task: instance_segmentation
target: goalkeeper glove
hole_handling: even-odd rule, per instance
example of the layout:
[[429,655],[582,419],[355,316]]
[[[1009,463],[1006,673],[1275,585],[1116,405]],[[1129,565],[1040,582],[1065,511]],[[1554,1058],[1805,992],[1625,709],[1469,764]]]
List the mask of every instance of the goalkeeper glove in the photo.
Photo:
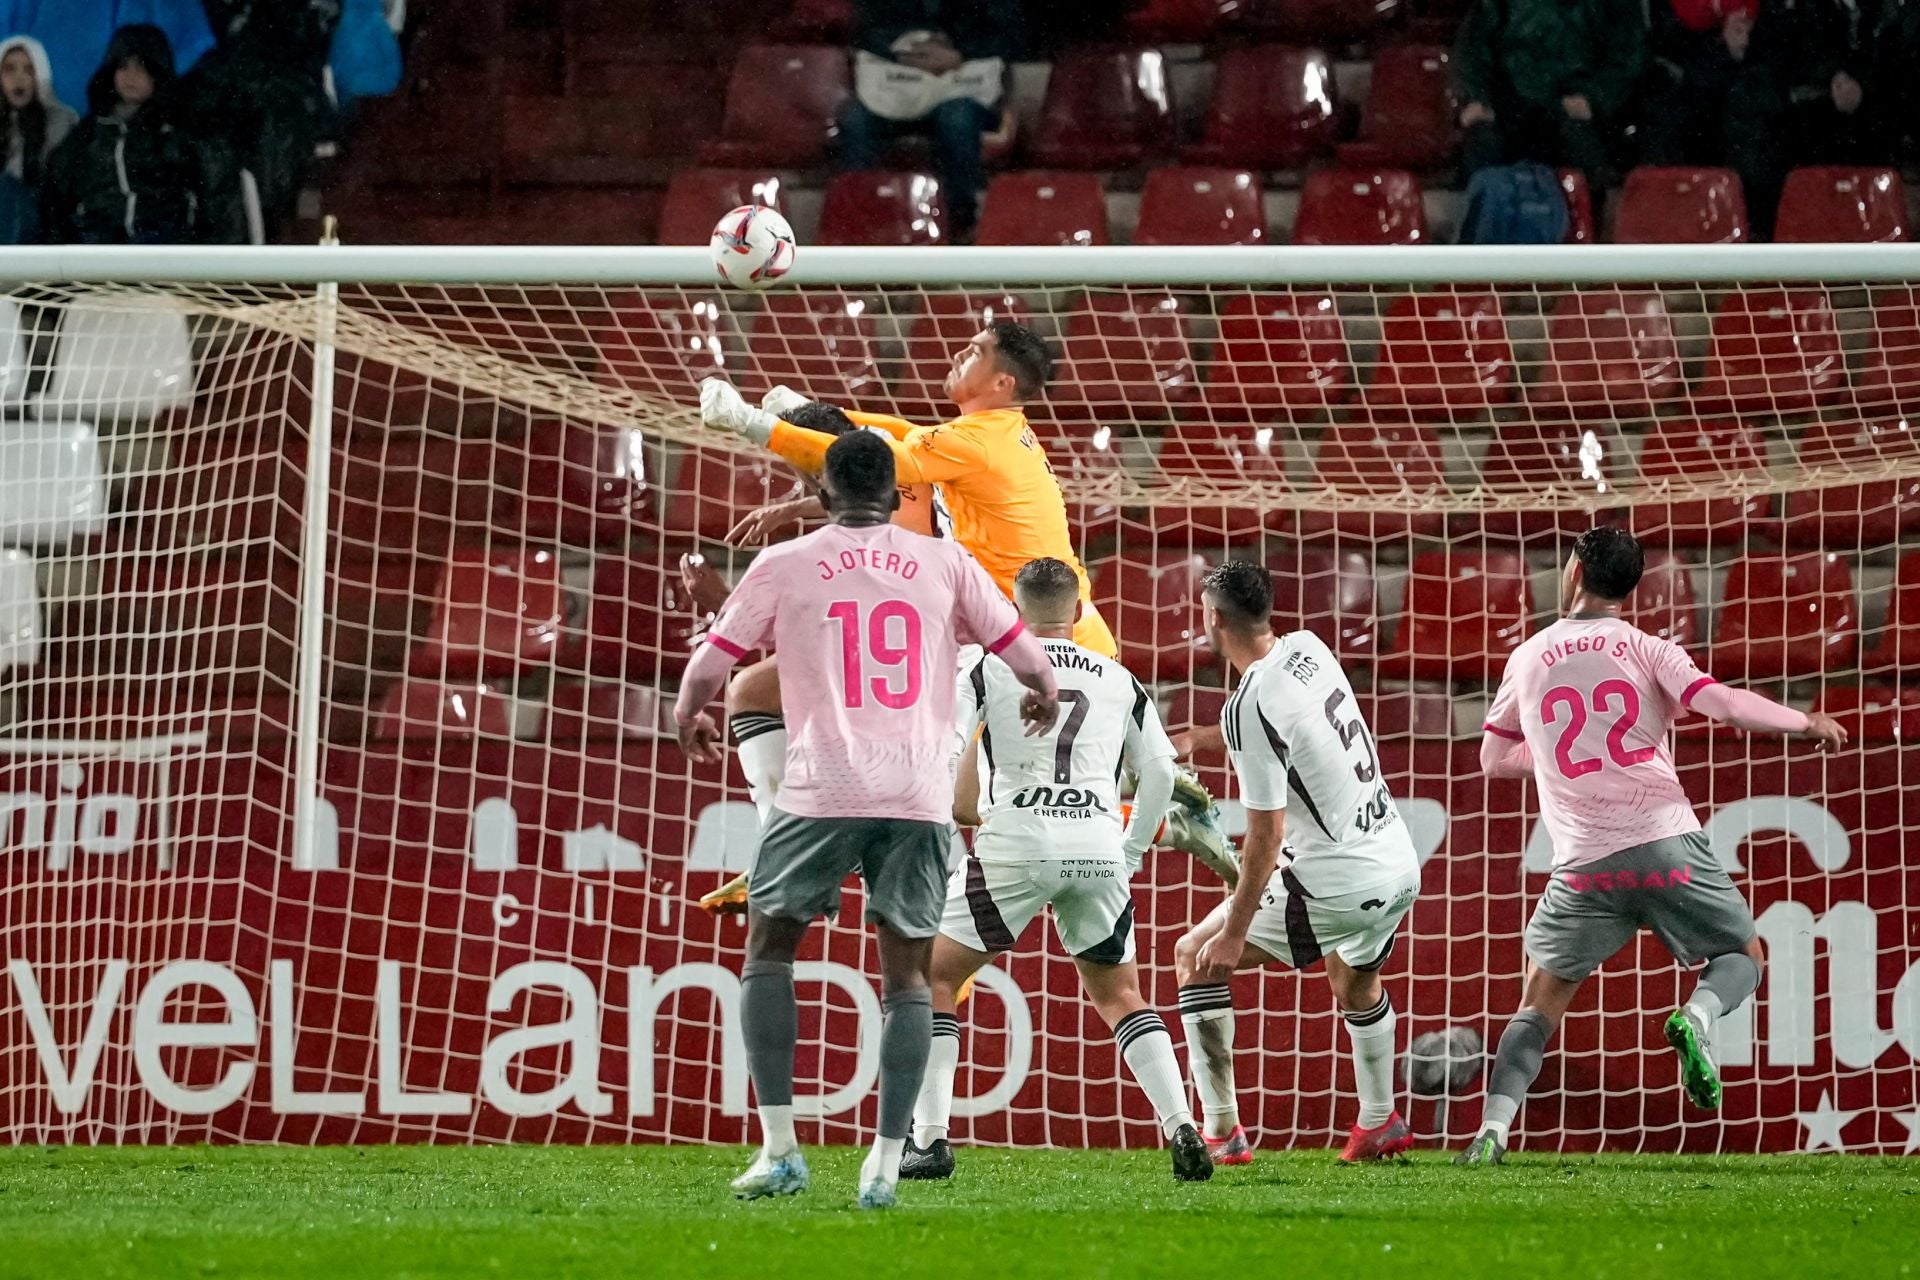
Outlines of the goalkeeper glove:
[[720,378],[708,378],[702,381],[700,391],[700,408],[702,420],[707,426],[740,435],[757,444],[766,445],[778,420],[773,414],[747,404],[734,387]]
[[811,402],[808,397],[783,385],[776,385],[763,396],[760,407],[766,412],[783,419],[795,410]]

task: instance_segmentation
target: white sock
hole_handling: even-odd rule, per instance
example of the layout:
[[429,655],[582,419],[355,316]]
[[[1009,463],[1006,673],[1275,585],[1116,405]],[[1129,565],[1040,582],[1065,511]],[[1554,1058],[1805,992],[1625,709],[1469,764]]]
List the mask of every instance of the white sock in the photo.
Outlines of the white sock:
[[1482,1124],[1482,1132],[1491,1132],[1503,1146],[1508,1144],[1510,1126],[1509,1122],[1488,1120]]
[[901,1161],[904,1153],[905,1139],[894,1139],[877,1136],[862,1166],[859,1177],[859,1184],[863,1189],[877,1181],[882,1181],[889,1186],[897,1185]]
[[794,1125],[792,1105],[768,1106],[763,1105],[757,1108],[762,1129],[764,1147],[770,1156],[779,1157],[797,1150],[798,1146]]
[[1358,1122],[1361,1128],[1372,1129],[1386,1123],[1396,1111],[1393,1068],[1396,1017],[1389,997],[1383,994],[1379,1003],[1371,1009],[1363,1011],[1343,1011],[1353,1057],[1357,1090],[1361,1104]]
[[1694,1020],[1703,1033],[1710,1032],[1723,1011],[1723,1002],[1716,992],[1702,986],[1695,991],[1686,1004],[1685,1010]]
[[758,810],[763,831],[769,822],[783,776],[788,740],[787,729],[777,716],[743,713],[732,718],[736,739],[735,751],[752,800]]
[[949,1131],[955,1078],[960,1048],[959,1025],[956,1015],[936,1012],[933,1016],[933,1029],[927,1066],[915,1107],[912,1139],[914,1146],[924,1150],[937,1140],[946,1138]]
[[1233,1069],[1234,1016],[1230,988],[1225,983],[1187,986],[1180,991],[1182,1017],[1195,1085],[1202,1103],[1206,1138],[1227,1138],[1240,1123]]
[[1125,1017],[1113,1029],[1128,1068],[1148,1097],[1167,1137],[1171,1138],[1180,1127],[1193,1125],[1183,1081],[1166,1026],[1156,1011],[1142,1009]]

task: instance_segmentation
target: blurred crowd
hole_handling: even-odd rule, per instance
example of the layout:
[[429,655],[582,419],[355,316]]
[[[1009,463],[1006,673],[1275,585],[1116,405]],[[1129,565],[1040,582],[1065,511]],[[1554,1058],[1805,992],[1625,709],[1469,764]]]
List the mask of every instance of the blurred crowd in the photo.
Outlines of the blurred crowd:
[[291,214],[308,167],[355,98],[391,92],[400,79],[399,47],[389,0],[0,0],[0,112],[4,112],[8,156],[0,182],[0,243],[245,243]]

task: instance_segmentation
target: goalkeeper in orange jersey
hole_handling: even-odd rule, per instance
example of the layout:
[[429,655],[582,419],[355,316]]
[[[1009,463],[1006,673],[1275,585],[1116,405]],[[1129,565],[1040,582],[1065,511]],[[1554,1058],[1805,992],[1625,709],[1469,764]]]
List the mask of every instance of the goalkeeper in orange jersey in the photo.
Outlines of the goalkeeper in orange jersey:
[[[1069,565],[1078,580],[1081,604],[1073,640],[1110,658],[1118,653],[1115,638],[1093,602],[1088,577],[1073,548],[1062,495],[1044,450],[1027,422],[1024,405],[1043,391],[1052,366],[1045,341],[1026,327],[1005,319],[992,321],[956,352],[944,388],[961,414],[946,424],[920,428],[896,417],[848,411],[846,417],[885,436],[894,452],[900,487],[930,486],[935,510],[950,512],[951,535],[969,550],[1010,598],[1019,569],[1034,559],[1053,558]],[[787,752],[776,665],[771,659],[742,673],[728,690],[729,722],[750,792],[765,821],[775,803]],[[776,387],[756,409],[724,381],[709,378],[701,385],[701,413],[707,425],[762,444],[807,474],[818,474],[834,434],[800,427],[777,416],[809,402],[797,393]],[[1192,816],[1174,842],[1224,874],[1233,873],[1231,850],[1209,819],[1213,801],[1192,775],[1183,775],[1176,795]],[[734,530],[744,541],[795,528],[804,510],[782,503],[755,513]],[[744,901],[743,880],[708,895],[702,905],[736,907]],[[940,520],[930,532],[946,532]]]

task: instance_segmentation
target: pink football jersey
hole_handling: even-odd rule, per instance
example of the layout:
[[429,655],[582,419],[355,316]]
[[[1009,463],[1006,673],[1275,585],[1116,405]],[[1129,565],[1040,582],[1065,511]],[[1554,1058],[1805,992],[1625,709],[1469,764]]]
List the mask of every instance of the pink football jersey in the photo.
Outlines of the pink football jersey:
[[708,636],[708,642],[737,659],[770,645],[778,656],[784,716],[789,734],[786,764],[776,803],[784,812],[807,817],[894,817],[941,822],[951,821],[955,680],[960,645],[974,642],[998,653],[1023,633],[1016,611],[967,551],[954,541],[932,539],[885,524],[855,528],[832,525],[762,552],[739,583]]
[[1713,684],[1679,645],[1650,636],[1617,617],[1562,619],[1535,635],[1512,654],[1487,717],[1487,731],[1528,744],[1543,818],[1553,839],[1555,867],[1584,864],[1650,841],[1700,830],[1699,822],[1678,778],[1667,741],[1671,726],[1701,689]]

